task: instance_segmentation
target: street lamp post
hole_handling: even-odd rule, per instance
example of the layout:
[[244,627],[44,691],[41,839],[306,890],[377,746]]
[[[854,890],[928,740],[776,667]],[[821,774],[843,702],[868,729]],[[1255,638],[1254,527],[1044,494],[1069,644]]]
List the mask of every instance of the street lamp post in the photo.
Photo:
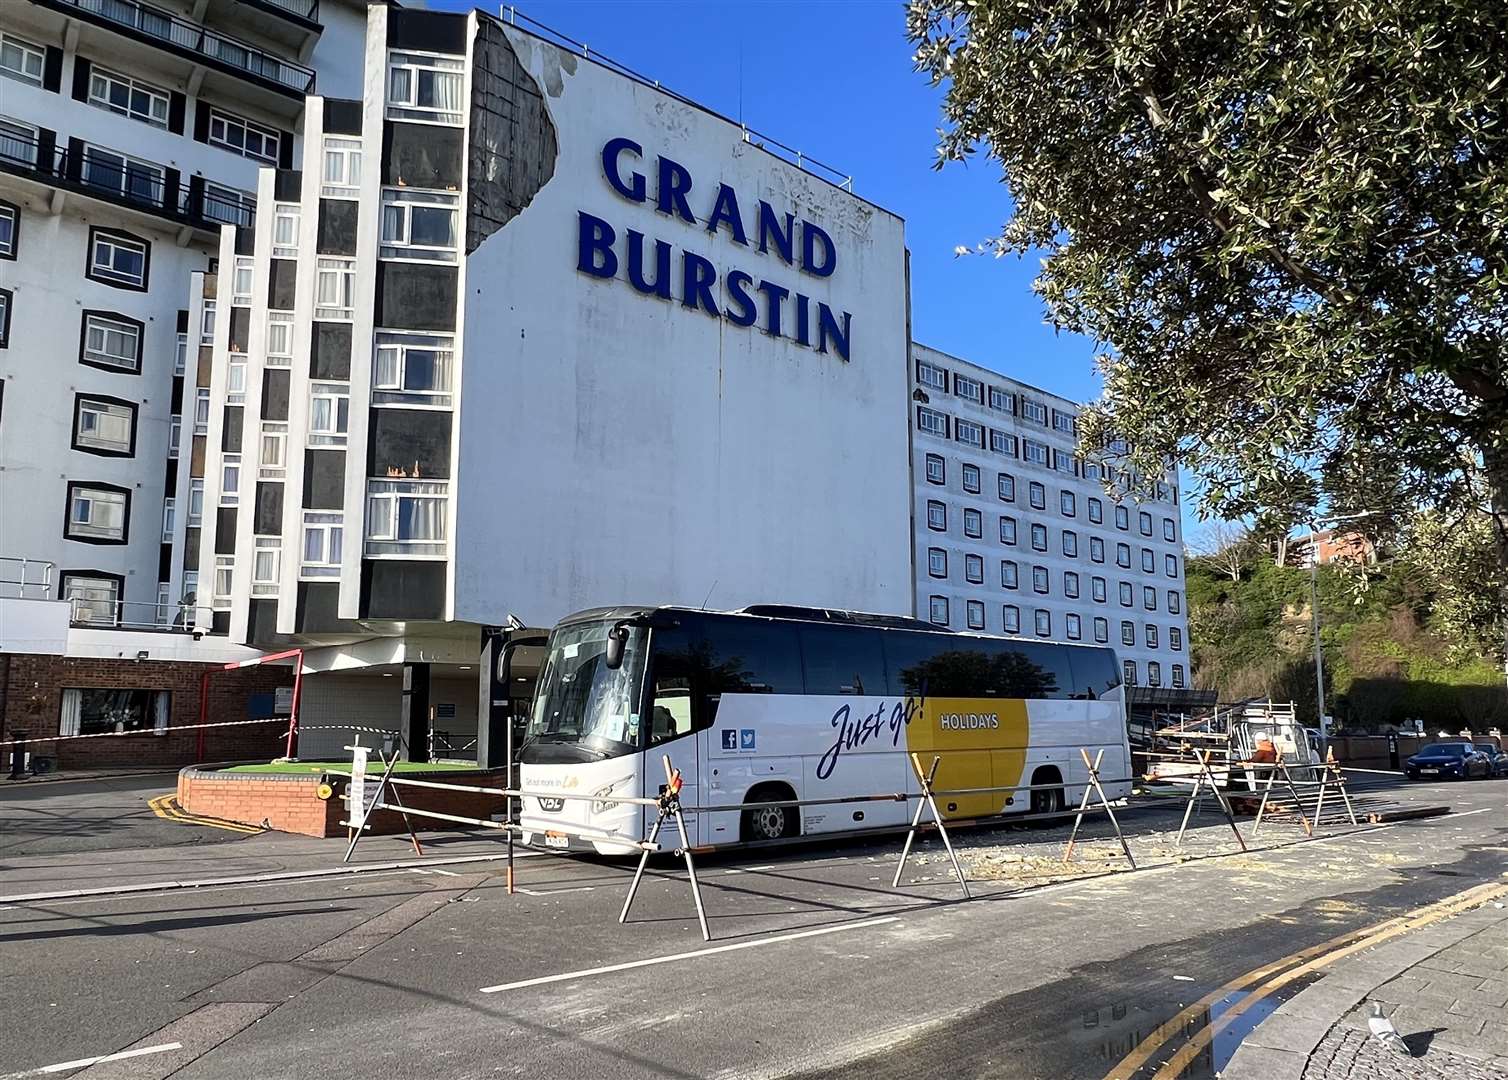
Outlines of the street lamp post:
[[1311,519],[1310,567],[1311,571],[1310,590],[1314,656],[1316,668],[1317,712],[1317,726],[1320,733],[1322,749],[1328,747],[1329,729],[1325,703],[1323,657],[1317,587],[1317,576],[1319,561],[1318,538],[1318,526],[1322,520],[1331,526],[1339,523],[1359,520],[1373,515],[1369,512]]

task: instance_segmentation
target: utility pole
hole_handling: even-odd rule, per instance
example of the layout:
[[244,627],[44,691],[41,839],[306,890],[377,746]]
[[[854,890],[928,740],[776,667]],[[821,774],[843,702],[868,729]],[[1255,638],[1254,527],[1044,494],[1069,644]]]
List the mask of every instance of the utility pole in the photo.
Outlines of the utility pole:
[[1329,731],[1325,707],[1323,657],[1320,632],[1320,620],[1317,589],[1317,573],[1319,562],[1319,556],[1316,523],[1311,523],[1311,545],[1310,556],[1311,568],[1310,592],[1314,656],[1316,668],[1317,714],[1317,726],[1320,733],[1322,747],[1328,746]]

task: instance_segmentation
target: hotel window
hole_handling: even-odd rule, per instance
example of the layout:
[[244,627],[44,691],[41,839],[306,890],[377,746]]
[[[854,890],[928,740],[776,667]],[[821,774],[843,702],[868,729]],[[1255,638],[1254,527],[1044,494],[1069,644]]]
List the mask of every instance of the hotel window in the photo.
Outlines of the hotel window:
[[212,607],[216,610],[226,610],[230,607],[234,574],[234,556],[222,555],[215,557],[212,598]]
[[125,543],[128,537],[127,530],[129,514],[130,493],[126,489],[71,482],[67,486],[69,511],[65,535],[67,539],[101,543]]
[[1124,543],[1117,543],[1116,564],[1122,568],[1128,569],[1132,566],[1131,559],[1131,550],[1129,545]]
[[42,85],[45,59],[45,49],[8,33],[0,33],[0,73],[38,86]]
[[1046,466],[1048,462],[1048,455],[1049,451],[1047,446],[1029,439],[1021,440],[1023,459],[1031,463]]
[[225,399],[227,404],[243,404],[245,400],[248,364],[245,357],[232,354],[227,366],[226,383],[226,395]]
[[1013,517],[1002,516],[999,521],[999,534],[1001,543],[1014,546],[1017,542],[1017,523]]
[[297,258],[300,226],[300,208],[298,204],[290,203],[274,203],[271,257]]
[[202,215],[205,219],[231,225],[250,225],[254,217],[257,197],[252,193],[212,182],[206,181],[202,202]]
[[327,197],[355,199],[359,196],[362,156],[361,139],[326,135],[323,144],[323,165],[321,195]]
[[916,364],[916,376],[918,383],[946,393],[948,388],[948,376],[946,370],[931,364],[918,360]]
[[122,585],[121,578],[94,576],[64,572],[62,579],[62,599],[69,604],[69,618],[71,622],[92,625],[116,626],[120,620],[120,596]]
[[1062,554],[1066,557],[1077,558],[1079,553],[1077,533],[1065,529],[1062,533],[1061,542]]
[[208,142],[244,156],[276,166],[279,157],[280,134],[274,130],[216,108],[211,108],[209,113]]
[[90,256],[85,276],[105,284],[145,291],[148,276],[149,247],[147,243],[123,234],[93,228],[91,237]]
[[933,595],[929,599],[929,617],[931,622],[938,625],[949,625],[949,609],[948,600],[945,596]]
[[169,459],[176,459],[179,455],[181,441],[182,419],[180,415],[175,414],[170,417],[168,452]]
[[1154,649],[1158,647],[1159,640],[1158,629],[1156,625],[1152,624],[1145,624],[1145,643],[1147,648]]
[[1102,467],[1099,463],[1085,461],[1082,465],[1081,474],[1085,479],[1094,480],[1101,480],[1103,475]]
[[925,455],[925,475],[927,482],[936,485],[945,484],[946,472],[945,460],[942,456],[930,453]]
[[1065,571],[1063,575],[1063,587],[1065,597],[1071,599],[1078,599],[1080,596],[1080,578],[1078,573],[1070,571]]
[[1159,661],[1148,661],[1147,666],[1147,682],[1150,687],[1159,687],[1161,684],[1161,667]]
[[981,493],[981,477],[979,468],[975,465],[963,463],[961,473],[963,490],[968,493],[977,494]]
[[1134,588],[1129,582],[1121,582],[1118,586],[1118,593],[1119,601],[1122,606],[1129,607],[1134,606]]
[[1168,612],[1174,614],[1179,614],[1181,605],[1180,595],[1175,589],[1170,589],[1167,594],[1168,600]]
[[381,243],[379,253],[382,258],[450,262],[458,261],[459,194],[389,187],[382,192]]
[[177,377],[184,375],[186,370],[188,349],[188,335],[184,333],[176,334],[173,376]]
[[1015,396],[1001,388],[990,386],[989,391],[989,404],[992,409],[1012,414],[1015,414]]
[[1103,524],[1103,503],[1098,497],[1090,497],[1087,501],[1087,511],[1089,521],[1094,524]]
[[231,288],[232,304],[250,305],[252,301],[254,278],[254,268],[253,259],[248,256],[235,256]]
[[1091,581],[1091,597],[1093,601],[1100,603],[1106,602],[1107,598],[1107,581],[1104,577],[1094,576]]
[[258,459],[258,479],[280,479],[286,476],[286,450],[288,424],[283,422],[264,422],[261,430]]
[[1149,537],[1153,535],[1153,530],[1152,519],[1150,513],[1144,511],[1139,513],[1138,518],[1139,530],[1142,535]]
[[94,65],[90,70],[88,97],[89,103],[164,129],[168,126],[169,93],[125,75],[119,74]]
[[1063,516],[1070,517],[1076,516],[1076,498],[1074,493],[1067,490],[1060,491],[1060,510]]
[[1029,504],[1033,509],[1044,510],[1046,505],[1044,485],[1039,482],[1029,482]]
[[933,547],[928,550],[928,571],[930,576],[936,578],[947,578],[947,553],[944,549]]
[[1183,665],[1179,664],[1172,664],[1172,678],[1171,683],[1173,688],[1178,689],[1185,689],[1185,674]]
[[1048,568],[1041,566],[1034,566],[1032,571],[1033,591],[1040,594],[1048,594],[1050,590],[1050,581]]
[[1052,425],[1055,430],[1073,435],[1075,429],[1075,420],[1073,414],[1056,409],[1052,409]]
[[1137,686],[1137,670],[1135,660],[1123,660],[1123,681],[1126,686]]
[[[18,207],[8,203],[0,202],[0,259],[10,260],[16,258],[19,215]],[[0,150],[1,157],[4,150]]]
[[982,426],[973,422],[959,418],[954,420],[955,435],[956,441],[981,448],[984,446],[984,430]]
[[990,435],[990,447],[992,451],[1014,458],[1018,456],[1017,443],[1016,437],[991,428]]
[[86,365],[138,374],[141,364],[142,324],[107,314],[85,311],[84,319],[83,350],[80,359]]
[[1035,614],[1035,631],[1038,636],[1045,637],[1050,637],[1052,632],[1051,625],[1051,612],[1045,609],[1036,609]]
[[1121,621],[1121,641],[1124,646],[1134,646],[1136,642],[1135,628],[1133,623],[1129,621]]
[[963,508],[963,531],[966,536],[972,538],[982,538],[982,513],[976,508]]
[[239,484],[241,472],[241,454],[223,454],[221,460],[221,486],[219,502],[221,506],[236,506],[239,500]]
[[1095,617],[1092,623],[1094,640],[1098,643],[1104,644],[1108,642],[1109,638],[1108,623],[1106,619],[1102,617]]
[[373,479],[368,481],[366,555],[428,555],[441,556],[445,555],[447,496],[448,484],[428,481]]
[[456,125],[463,123],[464,95],[464,60],[459,57],[445,57],[422,53],[391,51],[388,56],[387,118]]
[[1105,552],[1103,539],[1099,537],[1090,537],[1090,556],[1092,561],[1098,563],[1103,563],[1105,560]]
[[280,565],[281,539],[276,537],[256,537],[254,543],[252,581],[252,595],[275,595],[278,590]]
[[73,449],[118,456],[129,456],[134,452],[136,409],[134,405],[112,399],[81,396],[76,397],[75,427]]
[[1081,616],[1075,613],[1070,613],[1065,616],[1065,627],[1066,637],[1070,640],[1076,641],[1082,639]]
[[1155,572],[1155,554],[1149,549],[1143,548],[1141,552],[1141,567],[1143,572],[1150,573]]
[[1169,518],[1165,518],[1163,522],[1163,533],[1165,542],[1175,542],[1176,538],[1176,528],[1173,519]]
[[269,311],[266,330],[265,363],[272,367],[285,367],[292,365],[294,317],[293,312],[277,311]]
[[317,261],[315,319],[352,321],[354,313],[354,259],[319,257]]
[[1046,526],[1039,524],[1033,524],[1030,531],[1031,543],[1032,549],[1044,552],[1048,550],[1048,536]]
[[983,558],[975,554],[965,554],[965,577],[968,582],[974,584],[983,584],[984,579]]
[[1165,555],[1165,575],[1171,578],[1176,578],[1178,573],[1177,560],[1175,555],[1170,553]]
[[164,498],[162,525],[162,543],[171,543],[173,539],[176,513],[176,500],[172,497]]
[[308,446],[346,446],[349,415],[349,383],[311,383],[308,429]]
[[1018,566],[1013,560],[1002,560],[1000,565],[1001,583],[1001,588],[1014,590],[1019,587]]
[[210,392],[208,387],[201,387],[196,389],[193,436],[207,436],[210,408]]
[[1029,420],[1043,425],[1047,425],[1047,408],[1043,403],[1029,399],[1023,396],[1020,400],[1020,414],[1023,419]]
[[167,626],[172,624],[175,612],[175,606],[172,600],[172,587],[170,582],[159,582],[157,588],[156,621],[159,626]]
[[306,512],[304,516],[303,539],[300,577],[308,578],[335,577],[339,575],[342,558],[343,538],[343,516],[338,513],[326,513]]
[[1114,510],[1114,516],[1115,524],[1118,529],[1125,530],[1129,530],[1129,512],[1127,508],[1123,506],[1117,505]]
[[967,624],[970,629],[981,630],[985,629],[985,615],[983,602],[969,599],[966,603],[966,614]]
[[1052,452],[1052,466],[1054,470],[1072,475],[1075,471],[1075,460],[1073,454],[1055,449]]
[[1015,480],[1010,474],[1000,473],[997,477],[997,491],[1000,501],[1015,502]]
[[953,378],[954,387],[953,392],[957,396],[979,404],[983,404],[983,384],[979,381],[956,373]]
[[927,522],[928,528],[934,531],[946,531],[947,525],[947,512],[945,503],[935,500],[929,500],[927,506]]
[[1016,634],[1020,632],[1020,617],[1019,608],[1015,605],[1003,605],[1002,612],[1002,626],[1005,633]]
[[1146,610],[1153,611],[1157,611],[1157,590],[1151,586],[1143,586],[1143,605]]
[[189,508],[186,523],[186,527],[200,527],[202,522],[204,499],[204,482],[202,478],[193,478],[190,483]]
[[1181,651],[1182,647],[1182,631],[1180,627],[1174,626],[1168,628],[1168,644],[1170,649],[1174,651]]
[[917,406],[917,424],[918,430],[943,438],[947,438],[949,431],[948,416],[943,413],[921,406]]
[[213,346],[217,317],[217,301],[213,299],[206,299],[202,301],[201,315],[200,346]]
[[153,162],[132,158],[122,153],[99,146],[87,145],[83,149],[82,180],[88,187],[118,195],[125,198],[158,206],[165,205],[166,170]]

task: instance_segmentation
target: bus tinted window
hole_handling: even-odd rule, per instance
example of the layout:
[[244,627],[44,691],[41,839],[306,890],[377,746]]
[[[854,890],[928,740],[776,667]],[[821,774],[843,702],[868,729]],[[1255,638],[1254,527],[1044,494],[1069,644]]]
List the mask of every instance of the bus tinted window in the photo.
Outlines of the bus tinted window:
[[1009,640],[990,643],[995,647],[999,683],[1004,689],[996,692],[1002,696],[1030,698],[1067,698],[1073,693],[1073,680],[1065,647],[1047,643]]
[[887,633],[885,643],[893,694],[945,697],[1007,697],[1040,698],[1064,697],[1071,683],[1061,648],[1030,642],[999,641],[941,634]]
[[1106,649],[1081,648],[1069,650],[1070,663],[1074,678],[1074,696],[1095,699],[1116,688],[1120,682],[1120,674],[1114,653]]
[[881,641],[882,631],[841,626],[805,625],[798,630],[805,672],[805,693],[819,695],[885,695],[888,691],[884,656]]

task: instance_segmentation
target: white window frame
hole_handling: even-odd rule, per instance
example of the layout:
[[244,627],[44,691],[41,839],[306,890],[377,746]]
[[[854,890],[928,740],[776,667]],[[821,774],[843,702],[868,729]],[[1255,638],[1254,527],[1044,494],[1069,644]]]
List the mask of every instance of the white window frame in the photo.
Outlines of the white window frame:
[[326,135],[323,142],[321,182],[321,197],[358,199],[362,164],[362,142],[359,137]]
[[1016,519],[1012,516],[1002,515],[999,522],[1000,543],[1011,546],[1018,546],[1018,528]]
[[193,431],[193,436],[207,436],[208,428],[210,408],[210,392],[208,387],[198,387],[196,391],[194,404]]
[[36,167],[37,163],[39,131],[35,126],[21,122],[9,117],[0,116],[0,156],[14,160],[19,160],[30,166]]
[[[124,542],[127,534],[130,505],[130,499],[127,493],[89,486],[85,483],[74,482],[68,485],[68,513],[66,538]],[[118,521],[108,520],[118,515]]]
[[85,316],[83,361],[124,372],[139,373],[141,369],[142,339],[142,327],[134,323],[114,319],[102,313],[88,312]]
[[256,207],[256,197],[254,193],[206,180],[200,207],[201,216],[206,220],[233,225],[249,224],[253,219]]
[[238,506],[241,487],[242,454],[222,454],[220,461],[221,475],[219,504],[223,507]]
[[[307,431],[307,445],[315,447],[345,446],[348,438],[350,385],[344,382],[321,382],[311,382]],[[316,415],[325,410],[328,415],[322,420],[316,422]],[[322,404],[328,407],[322,411]]]
[[1033,592],[1040,595],[1050,595],[1050,573],[1047,567],[1035,564],[1032,569],[1032,582]]
[[1051,610],[1039,608],[1034,611],[1034,629],[1037,636],[1047,638],[1052,637],[1051,618]]
[[947,508],[945,503],[937,500],[928,500],[926,519],[928,528],[933,531],[945,532],[947,528]]
[[948,373],[946,369],[940,367],[921,360],[916,360],[916,379],[919,385],[930,387],[944,393],[948,391]]
[[1049,462],[1049,449],[1045,444],[1029,439],[1021,439],[1021,455],[1023,460],[1035,464],[1047,467]]
[[1015,436],[991,428],[989,438],[991,451],[1015,458],[1019,457],[1018,442]]
[[972,507],[964,507],[962,518],[962,526],[965,536],[972,538],[982,538],[983,532],[981,511]]
[[1016,414],[1015,399],[1015,394],[1000,387],[989,386],[989,408],[1012,415]]
[[948,573],[947,566],[947,550],[931,546],[928,550],[928,573],[930,577],[942,579],[946,579]]
[[[380,330],[376,332],[373,356],[372,401],[373,405],[396,404],[449,408],[453,402],[452,393],[455,368],[455,343],[453,335]],[[418,371],[418,363],[411,364],[411,358],[421,353],[436,353],[433,367],[439,376],[435,382],[442,384],[430,390],[406,386],[412,371]]]
[[170,582],[158,582],[157,590],[156,615],[156,621],[158,625],[163,626],[171,625],[174,619],[175,607],[172,597],[172,586]]
[[956,441],[982,449],[985,444],[984,433],[985,429],[982,425],[962,418],[954,418],[954,428]]
[[1092,621],[1093,637],[1096,643],[1104,644],[1109,642],[1108,620],[1100,616],[1095,616]]
[[253,595],[275,595],[279,588],[281,565],[281,537],[254,537],[254,544],[251,583]]
[[176,500],[172,495],[164,498],[163,507],[162,530],[162,543],[172,543],[174,533]]
[[[171,105],[171,96],[169,92],[154,85],[140,81],[131,76],[93,64],[89,69],[88,103],[111,112],[134,119],[152,126],[167,129]],[[111,101],[111,91],[117,88],[124,91],[127,100],[124,106]],[[136,95],[145,97],[147,105],[145,112],[137,108]]]
[[[45,64],[45,48],[7,32],[0,32],[0,74],[37,86],[41,86],[44,78]],[[19,67],[6,62],[6,49],[12,50],[19,58]]]
[[200,333],[200,346],[213,346],[217,320],[217,299],[207,298],[202,301]]
[[968,599],[966,603],[966,622],[969,629],[978,630],[985,630],[985,613],[983,601]]
[[1075,434],[1075,419],[1073,414],[1056,409],[1052,409],[1052,426],[1054,430],[1068,434]]
[[1185,689],[1185,670],[1183,664],[1172,664],[1171,688],[1176,689]]
[[200,478],[191,478],[190,483],[188,514],[186,520],[186,527],[201,527],[203,519],[204,495],[204,480]]
[[231,298],[233,303],[250,305],[252,301],[254,282],[254,259],[250,256],[234,256],[234,263],[231,284]]
[[18,212],[16,208],[11,206],[0,206],[0,224],[7,226],[0,230],[0,258],[11,259],[16,255],[16,238],[18,230]]
[[1157,625],[1148,623],[1144,627],[1144,636],[1146,649],[1155,649],[1159,647],[1159,633]]
[[1047,527],[1039,523],[1032,523],[1030,531],[1030,544],[1033,550],[1044,552],[1049,551],[1049,537]]
[[1018,605],[1007,604],[1002,606],[1002,629],[1006,634],[1020,634],[1020,611]]
[[[388,118],[455,126],[462,125],[469,104],[466,99],[465,61],[463,57],[409,50],[389,50],[385,75],[386,114]],[[458,82],[456,109],[452,110],[440,105],[420,103],[421,76],[427,73],[432,76],[453,76]],[[404,73],[404,87],[400,91],[396,74]]]
[[[215,106],[210,106],[207,139],[210,144],[248,158],[274,166],[278,164],[281,144],[283,136],[281,132],[228,112]],[[250,136],[254,136],[260,143],[260,149],[252,149]],[[240,134],[239,143],[233,136],[237,130]]]
[[[364,551],[367,556],[397,555],[402,556],[445,556],[448,539],[449,483],[423,480],[372,478],[368,480],[366,507],[366,530]],[[439,504],[428,514],[435,526],[434,535],[405,537],[401,535],[404,502]]]
[[948,597],[939,595],[930,595],[929,600],[929,621],[936,625],[949,625],[950,618]]
[[1001,589],[1019,590],[1019,566],[1014,560],[1001,560]]
[[307,511],[304,516],[300,553],[300,578],[307,579],[338,577],[342,565],[344,538],[343,514],[337,513]]
[[315,306],[314,318],[318,320],[352,321],[354,317],[355,260],[351,258],[321,256],[317,258],[316,277]]
[[[102,231],[95,233],[90,253],[89,272],[93,277],[113,283],[135,288],[145,288],[150,246],[147,242],[130,239],[121,235]],[[139,256],[141,265],[140,274],[119,270],[115,264],[115,256],[118,252]],[[107,256],[102,260],[101,254]]]
[[946,481],[946,461],[940,454],[926,453],[924,459],[924,476],[927,482],[936,485],[944,485]]
[[99,577],[69,573],[64,577],[63,598],[69,605],[69,622],[93,625],[117,626],[120,621],[120,596],[122,583],[115,578]]
[[983,404],[983,383],[979,380],[960,374],[955,373],[953,377],[954,387],[953,391],[954,395],[977,404]]
[[168,453],[169,459],[175,459],[179,457],[182,434],[182,416],[174,413],[170,418]]
[[1009,473],[998,473],[997,478],[997,496],[1001,501],[1015,503],[1015,478]]
[[1121,623],[1121,642],[1123,646],[1134,647],[1136,643],[1135,623],[1124,619]]
[[213,574],[211,603],[214,611],[229,610],[234,586],[235,557],[231,555],[216,555]]
[[293,355],[293,343],[295,316],[293,312],[274,310],[269,310],[267,316],[265,354],[267,367],[291,367]]
[[1075,641],[1082,639],[1082,627],[1081,616],[1076,613],[1069,613],[1065,615],[1065,635],[1068,640]]
[[298,252],[301,212],[299,203],[274,203],[271,257],[298,258]]
[[248,361],[244,355],[236,354],[230,354],[226,376],[226,404],[241,404],[245,401],[248,367]]
[[1147,683],[1149,687],[1161,687],[1161,667],[1160,662],[1150,659],[1147,663]]
[[1182,631],[1180,627],[1171,625],[1168,629],[1168,646],[1171,651],[1182,651]]
[[972,584],[984,584],[984,564],[983,557],[977,554],[969,553],[965,555],[965,580]]
[[[85,396],[80,398],[76,412],[74,437],[75,445],[124,455],[130,454],[134,446],[136,413],[129,406]],[[100,433],[103,427],[120,427],[123,423],[123,435],[113,440]],[[94,434],[86,433],[86,415],[95,417],[92,425]]]
[[944,413],[919,405],[916,410],[918,430],[944,439],[948,438],[949,428],[949,417]]
[[[383,188],[381,196],[379,250],[380,257],[394,260],[436,262],[458,262],[461,231],[460,197],[458,193],[407,188]],[[416,243],[412,238],[412,224],[415,211],[440,209],[450,212],[453,243],[446,245]]]
[[1167,594],[1168,598],[1168,612],[1172,614],[1181,614],[1181,606],[1180,593],[1175,589],[1170,589]]
[[258,453],[258,479],[275,479],[284,477],[286,473],[287,456],[288,426],[285,422],[264,422],[260,434]]
[[965,492],[972,494],[980,494],[982,481],[979,466],[969,463],[961,463],[961,484]]
[[1020,408],[1019,415],[1024,419],[1038,423],[1044,426],[1048,424],[1047,408],[1045,404],[1023,396],[1020,400]]

